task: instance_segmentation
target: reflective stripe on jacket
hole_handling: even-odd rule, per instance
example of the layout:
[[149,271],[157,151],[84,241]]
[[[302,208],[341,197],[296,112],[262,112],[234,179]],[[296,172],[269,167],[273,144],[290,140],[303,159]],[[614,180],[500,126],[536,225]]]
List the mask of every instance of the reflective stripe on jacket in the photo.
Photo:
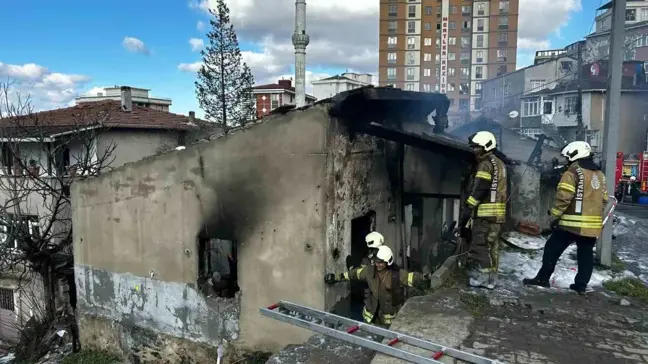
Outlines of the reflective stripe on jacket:
[[[373,321],[376,314],[380,314],[380,318],[384,324],[390,324],[400,308],[402,307],[405,299],[402,289],[404,287],[412,287],[419,284],[424,281],[423,274],[416,272],[409,272],[403,269],[397,270],[386,270],[379,273],[372,264],[368,266],[352,269],[341,276],[342,280],[354,280],[367,281],[369,288],[369,294],[365,298],[363,314],[364,320],[369,323]],[[397,287],[393,287],[396,283]]]
[[501,160],[491,153],[489,153],[480,158],[472,183],[470,196],[467,198],[466,203],[468,207],[474,210],[476,207],[476,217],[483,218],[489,221],[499,223],[504,223],[506,219],[507,189],[507,179],[506,166]]
[[558,219],[558,225],[563,229],[581,236],[590,237],[599,237],[602,228],[603,214],[608,198],[605,175],[599,170],[592,170],[581,167],[578,162],[573,162],[563,174],[558,184],[553,207],[550,211],[551,218]]

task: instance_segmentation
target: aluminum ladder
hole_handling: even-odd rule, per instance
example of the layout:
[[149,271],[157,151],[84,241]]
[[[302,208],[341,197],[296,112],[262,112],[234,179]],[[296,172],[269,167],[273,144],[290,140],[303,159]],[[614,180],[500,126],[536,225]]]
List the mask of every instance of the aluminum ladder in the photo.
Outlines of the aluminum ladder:
[[[259,309],[262,315],[287,323],[333,337],[366,348],[413,363],[425,364],[434,363],[443,363],[438,360],[445,356],[461,360],[468,363],[481,364],[495,364],[500,362],[417,338],[411,336],[322,311],[284,301]],[[398,342],[431,351],[430,357],[426,357],[395,347]],[[378,342],[354,334],[358,332],[364,332],[390,340],[386,343]]]

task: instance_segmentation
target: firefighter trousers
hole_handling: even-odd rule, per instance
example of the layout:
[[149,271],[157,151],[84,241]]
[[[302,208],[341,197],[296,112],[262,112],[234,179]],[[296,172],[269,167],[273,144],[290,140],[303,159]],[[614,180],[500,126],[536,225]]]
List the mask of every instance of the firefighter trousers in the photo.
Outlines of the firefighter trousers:
[[547,241],[544,249],[542,266],[536,277],[537,279],[545,282],[549,280],[554,271],[558,260],[565,250],[574,242],[577,244],[577,253],[578,271],[574,282],[577,288],[581,289],[585,289],[590,280],[593,270],[594,261],[593,258],[593,249],[596,243],[596,238],[581,236],[558,228],[553,231],[551,236]]
[[499,264],[499,242],[502,224],[491,222],[485,219],[479,218],[473,220],[469,255],[472,261],[480,266],[481,268],[497,272]]

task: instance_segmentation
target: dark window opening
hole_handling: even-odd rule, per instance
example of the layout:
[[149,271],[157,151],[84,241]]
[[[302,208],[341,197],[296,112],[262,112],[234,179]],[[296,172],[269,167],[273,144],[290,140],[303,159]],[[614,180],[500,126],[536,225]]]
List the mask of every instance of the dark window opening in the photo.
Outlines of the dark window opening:
[[41,235],[39,223],[39,219],[37,215],[28,215],[6,214],[0,226],[1,231],[4,236],[4,242],[9,244],[9,247],[15,249],[22,249],[27,248],[36,240],[40,239]]
[[204,237],[199,237],[198,241],[199,249],[198,266],[199,270],[198,283],[199,290],[207,297],[233,298],[240,289],[238,285],[237,262],[237,245],[235,241],[223,239]]
[[14,295],[14,291],[10,289],[2,288],[0,288],[0,309],[8,310],[11,311],[15,311]]
[[[367,234],[375,230],[376,226],[376,215],[374,211],[371,211],[365,215],[352,220],[351,227],[351,255],[347,257],[346,263],[348,269],[355,267],[359,267],[362,263],[363,258],[368,257],[368,247],[365,239]],[[364,306],[364,291],[368,288],[365,282],[352,282],[350,284],[350,310],[351,318],[362,321],[362,309]]]

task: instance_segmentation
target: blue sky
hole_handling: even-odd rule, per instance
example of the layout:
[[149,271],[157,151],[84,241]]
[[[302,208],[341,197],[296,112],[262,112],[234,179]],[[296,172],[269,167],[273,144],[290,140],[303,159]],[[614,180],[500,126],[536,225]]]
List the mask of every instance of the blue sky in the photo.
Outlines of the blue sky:
[[[195,3],[193,7],[185,0],[162,0],[154,2],[149,0],[115,0],[103,2],[70,0],[2,0],[3,19],[5,34],[0,45],[0,73],[6,76],[9,65],[18,66],[33,64],[46,68],[38,71],[14,67],[12,75],[26,78],[25,82],[17,84],[20,91],[32,93],[40,109],[67,105],[76,94],[86,92],[94,87],[113,85],[128,85],[152,89],[153,96],[173,98],[172,112],[185,114],[194,109],[201,115],[195,98],[194,87],[195,73],[179,71],[178,65],[200,61],[200,54],[191,50],[190,38],[204,38],[204,31],[199,30],[199,21],[207,21],[208,17]],[[291,23],[293,0],[275,0],[287,9],[284,21],[275,14],[263,14],[266,24],[252,18],[251,9],[255,0],[237,0],[240,4],[232,4],[235,23],[241,23],[242,50],[246,51],[258,82],[269,81],[283,75],[290,75],[289,61],[292,57],[289,42]],[[375,72],[375,58],[374,31],[368,31],[366,48],[356,55],[349,53],[342,43],[351,42],[344,34],[334,34],[339,26],[318,18],[313,23],[312,44],[309,61],[318,66],[310,71],[310,78],[345,71],[341,66],[347,58],[350,69],[369,72]],[[586,0],[580,11],[562,10],[572,18],[559,31],[547,29],[545,38],[553,48],[574,42],[589,32],[598,1]],[[131,51],[123,45],[125,36],[142,41],[149,54]],[[308,0],[310,15],[326,7],[322,0]],[[532,61],[533,50],[520,50],[519,64],[523,65]],[[348,11],[371,22],[373,13],[354,7]],[[335,48],[338,53],[334,60],[325,57]],[[328,0],[334,6],[347,6],[336,0]],[[263,26],[275,37],[270,40],[264,32]],[[359,52],[358,40],[353,40],[355,52]],[[329,34],[337,39],[318,40]],[[534,34],[535,41],[541,41],[542,34]],[[578,0],[562,0],[568,2],[578,2]],[[528,2],[547,0],[522,0]],[[377,5],[378,0],[370,0]]]

